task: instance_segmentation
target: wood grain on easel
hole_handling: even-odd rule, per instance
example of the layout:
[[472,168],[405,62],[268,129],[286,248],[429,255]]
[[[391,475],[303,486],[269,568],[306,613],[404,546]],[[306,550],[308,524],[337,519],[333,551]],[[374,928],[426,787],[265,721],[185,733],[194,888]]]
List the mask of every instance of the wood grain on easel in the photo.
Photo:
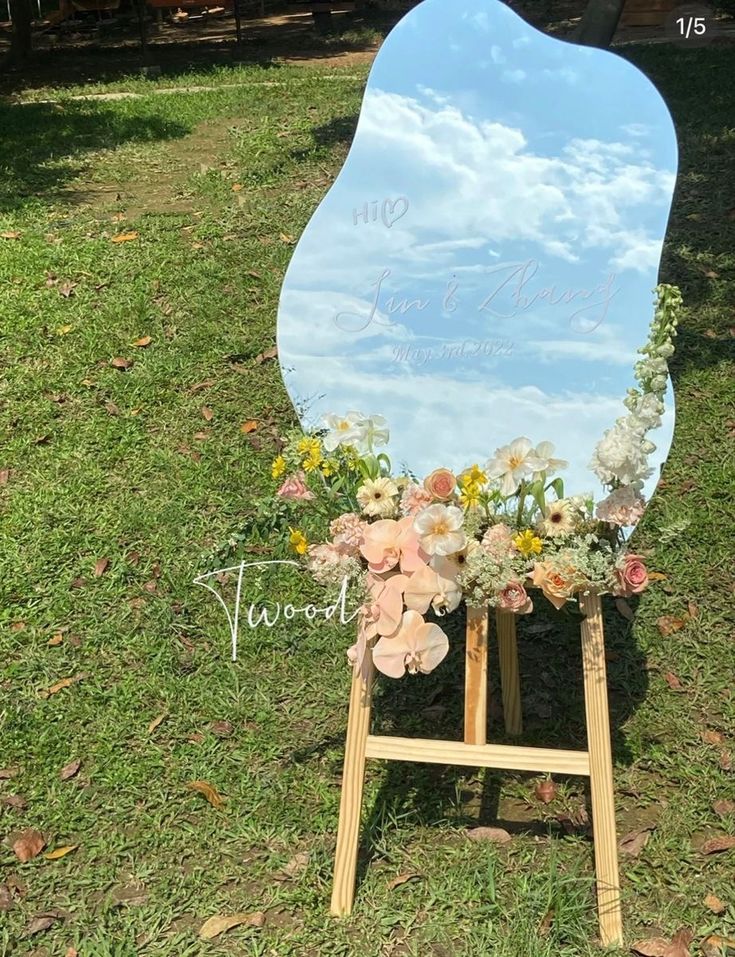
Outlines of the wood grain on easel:
[[590,780],[600,936],[604,946],[623,943],[617,849],[608,696],[603,624],[600,596],[592,592],[580,597],[580,606],[585,618],[581,625],[587,732],[590,767]]
[[505,726],[507,734],[516,736],[522,734],[522,716],[516,628],[516,616],[511,612],[504,611],[497,609],[496,614],[500,675]]
[[488,615],[487,607],[475,608],[467,606],[465,669],[465,700],[464,723],[464,741],[468,744],[482,745],[486,744],[487,724],[487,699]]
[[354,899],[365,768],[365,752],[370,723],[374,666],[371,653],[368,649],[365,676],[357,672],[353,675],[351,691],[343,773],[331,909],[332,915],[343,915],[351,912]]

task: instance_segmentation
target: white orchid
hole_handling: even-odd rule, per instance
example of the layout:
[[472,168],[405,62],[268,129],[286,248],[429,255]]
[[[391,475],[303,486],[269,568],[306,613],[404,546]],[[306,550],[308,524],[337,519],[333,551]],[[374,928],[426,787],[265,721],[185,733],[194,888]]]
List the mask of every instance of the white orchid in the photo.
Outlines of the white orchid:
[[466,537],[462,527],[464,516],[463,510],[453,505],[448,506],[438,503],[421,510],[414,519],[413,528],[419,536],[421,548],[429,555],[450,555],[463,549],[466,543]]
[[339,446],[352,446],[360,455],[372,452],[374,447],[387,444],[389,437],[389,431],[386,419],[380,415],[366,416],[362,412],[350,411],[343,416],[328,414],[323,417],[323,422],[328,431],[323,440],[325,451],[332,452]]
[[537,445],[533,453],[534,456],[537,460],[537,464],[534,470],[534,478],[539,477],[542,472],[545,472],[548,476],[568,467],[568,461],[552,457],[556,446],[551,441],[543,441]]
[[365,419],[362,413],[354,411],[350,411],[343,416],[328,414],[323,417],[323,423],[329,431],[323,440],[323,445],[326,451],[333,452],[339,445],[353,445],[360,438],[360,432],[357,425]]
[[352,443],[359,453],[363,454],[372,452],[375,447],[388,444],[390,434],[385,417],[377,415],[363,417],[357,424],[357,440]]
[[544,463],[538,458],[530,440],[525,437],[518,437],[508,445],[496,449],[493,458],[489,460],[485,470],[489,478],[501,480],[500,491],[505,498],[513,495],[522,480],[533,473],[542,470]]

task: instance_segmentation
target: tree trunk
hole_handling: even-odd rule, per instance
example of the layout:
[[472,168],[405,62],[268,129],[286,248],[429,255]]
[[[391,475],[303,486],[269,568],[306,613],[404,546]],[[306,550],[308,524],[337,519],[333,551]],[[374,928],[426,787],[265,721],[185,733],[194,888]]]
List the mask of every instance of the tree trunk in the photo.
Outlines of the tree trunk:
[[615,33],[626,0],[589,0],[580,25],[573,38],[579,44],[605,48],[609,46]]
[[28,58],[32,49],[32,42],[31,27],[32,21],[31,0],[10,0],[10,13],[12,21],[12,30],[10,50],[8,59],[14,65],[22,65]]

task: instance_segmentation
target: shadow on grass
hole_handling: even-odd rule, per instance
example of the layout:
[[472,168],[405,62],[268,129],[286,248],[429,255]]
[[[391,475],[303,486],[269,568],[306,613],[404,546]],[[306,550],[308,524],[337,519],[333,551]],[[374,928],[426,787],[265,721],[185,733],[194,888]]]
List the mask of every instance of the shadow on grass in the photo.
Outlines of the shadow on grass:
[[130,143],[143,143],[180,138],[191,132],[190,127],[152,113],[148,115],[127,115],[112,103],[66,103],[63,108],[53,104],[9,105],[0,103],[0,128],[4,131],[0,143],[0,212],[20,210],[33,197],[41,193],[46,198],[60,192],[68,182],[85,169],[85,156],[95,150],[111,148]]

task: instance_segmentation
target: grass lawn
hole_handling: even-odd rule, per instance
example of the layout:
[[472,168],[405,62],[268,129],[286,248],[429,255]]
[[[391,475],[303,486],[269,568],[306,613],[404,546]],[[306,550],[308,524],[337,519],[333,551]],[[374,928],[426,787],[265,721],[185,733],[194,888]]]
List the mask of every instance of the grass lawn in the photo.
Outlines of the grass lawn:
[[[583,957],[596,952],[592,852],[582,781],[559,779],[556,800],[541,805],[529,776],[423,766],[370,766],[358,902],[351,920],[328,917],[349,673],[344,658],[349,629],[302,624],[249,634],[233,664],[224,614],[210,594],[191,583],[198,571],[220,567],[212,553],[240,528],[255,498],[269,490],[273,435],[296,422],[274,361],[261,355],[274,344],[277,297],[293,243],[342,163],[356,119],[367,68],[334,71],[306,67],[216,71],[214,93],[153,95],[166,81],[119,85],[151,94],[135,99],[0,105],[0,650],[0,955],[62,955],[74,947],[82,957],[232,955]],[[688,306],[671,367],[677,393],[677,428],[661,488],[636,535],[636,546],[665,577],[641,597],[633,624],[607,605],[619,835],[643,831],[622,860],[626,930],[629,941],[692,929],[694,954],[708,935],[735,938],[735,851],[704,854],[705,840],[735,831],[733,756],[735,746],[733,521],[735,206],[732,196],[735,101],[729,48],[688,51],[658,46],[625,52],[653,78],[671,105],[680,138],[680,176],[661,279],[680,284]],[[578,641],[573,625],[533,615],[521,643],[527,742],[578,748],[584,737]],[[459,736],[462,675],[459,637],[453,667],[382,689],[376,710],[381,727],[409,734]],[[19,862],[10,847],[26,827],[42,831],[49,850],[77,845],[63,857]],[[264,919],[203,942],[197,934],[207,917],[261,911]],[[506,846],[467,841],[466,827],[498,821],[513,834]],[[189,784],[206,780],[225,798],[219,810]],[[297,587],[285,578],[277,584],[287,598]],[[492,734],[503,740],[496,709]]]

